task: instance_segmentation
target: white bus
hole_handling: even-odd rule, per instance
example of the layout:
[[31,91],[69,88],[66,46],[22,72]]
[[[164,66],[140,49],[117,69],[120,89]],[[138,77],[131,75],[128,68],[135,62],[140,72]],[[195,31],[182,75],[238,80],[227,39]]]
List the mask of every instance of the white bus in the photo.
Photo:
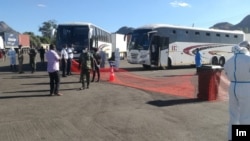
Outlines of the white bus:
[[144,68],[150,68],[151,66],[160,67],[164,69],[167,67],[169,68],[173,66],[195,65],[195,49],[199,48],[202,55],[202,60],[203,64],[208,64],[219,65],[223,66],[226,60],[233,55],[232,52],[232,46],[244,40],[245,36],[244,32],[240,31],[231,31],[211,29],[206,29],[191,27],[186,27],[169,25],[161,24],[154,24],[140,27],[134,30],[131,34],[132,37],[128,46],[128,54],[127,59],[129,63],[134,64],[142,64]]
[[57,51],[61,51],[63,45],[72,45],[74,49],[74,59],[78,60],[81,52],[86,48],[90,50],[93,48],[98,48],[98,50],[105,53],[105,57],[106,59],[111,58],[112,52],[112,50],[111,33],[110,33],[95,25],[91,23],[75,22],[73,23],[59,24],[56,31],[56,45]]

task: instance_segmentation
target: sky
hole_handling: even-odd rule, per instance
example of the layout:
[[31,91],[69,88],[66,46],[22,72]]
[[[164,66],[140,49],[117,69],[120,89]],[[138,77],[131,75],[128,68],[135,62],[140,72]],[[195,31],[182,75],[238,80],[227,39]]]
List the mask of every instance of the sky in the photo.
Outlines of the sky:
[[90,22],[110,32],[115,32],[121,27],[125,26],[134,28],[148,24],[168,24],[182,26],[191,26],[203,28],[208,28],[217,23],[224,22],[228,22],[232,24],[237,24],[245,17],[250,14],[249,0],[185,0],[181,1],[177,0],[1,0],[0,8],[1,12],[0,17],[0,21],[4,21],[8,25],[15,30],[21,33],[26,32],[33,32],[37,35],[41,35],[39,29],[43,24],[41,23],[51,20],[55,20],[57,24],[71,22]]

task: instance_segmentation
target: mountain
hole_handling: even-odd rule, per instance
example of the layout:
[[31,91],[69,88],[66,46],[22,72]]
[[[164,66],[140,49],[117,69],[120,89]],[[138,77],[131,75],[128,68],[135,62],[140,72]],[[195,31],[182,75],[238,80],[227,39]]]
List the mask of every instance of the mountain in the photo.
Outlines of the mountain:
[[115,32],[121,34],[126,34],[131,33],[134,29],[135,28],[124,26],[122,27]]
[[0,33],[3,32],[17,33],[19,33],[13,29],[6,24],[5,22],[1,21],[0,22]]
[[242,30],[246,33],[250,33],[250,15],[247,15],[242,21],[235,25],[231,24],[227,22],[218,23],[214,25],[211,27],[210,28],[218,29],[231,30]]
[[212,28],[221,29],[226,30],[230,30],[234,25],[230,23],[226,22],[221,22],[223,23],[218,23],[213,26],[214,27],[209,27]]

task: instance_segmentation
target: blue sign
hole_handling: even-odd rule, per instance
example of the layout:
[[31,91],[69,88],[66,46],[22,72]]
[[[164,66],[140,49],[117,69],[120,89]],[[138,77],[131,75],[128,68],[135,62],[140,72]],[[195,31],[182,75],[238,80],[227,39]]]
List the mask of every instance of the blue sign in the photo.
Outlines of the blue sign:
[[5,45],[6,46],[18,46],[19,42],[19,41],[18,38],[19,40],[18,36],[19,38],[18,34],[12,33],[4,33]]

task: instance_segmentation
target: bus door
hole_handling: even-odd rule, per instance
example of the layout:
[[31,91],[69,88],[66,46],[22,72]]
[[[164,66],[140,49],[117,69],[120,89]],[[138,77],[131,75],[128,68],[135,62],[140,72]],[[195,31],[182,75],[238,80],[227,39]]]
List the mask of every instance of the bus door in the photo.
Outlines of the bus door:
[[154,36],[150,47],[151,65],[161,66],[164,67],[168,65],[168,60],[169,44],[169,38],[167,37]]
[[160,47],[159,43],[160,41],[160,37],[158,36],[153,36],[153,37],[150,47],[150,61],[151,65],[159,66],[159,53]]
[[159,57],[160,62],[160,66],[163,68],[167,67],[168,65],[169,50],[169,38],[167,37],[161,37],[160,40],[160,59]]

